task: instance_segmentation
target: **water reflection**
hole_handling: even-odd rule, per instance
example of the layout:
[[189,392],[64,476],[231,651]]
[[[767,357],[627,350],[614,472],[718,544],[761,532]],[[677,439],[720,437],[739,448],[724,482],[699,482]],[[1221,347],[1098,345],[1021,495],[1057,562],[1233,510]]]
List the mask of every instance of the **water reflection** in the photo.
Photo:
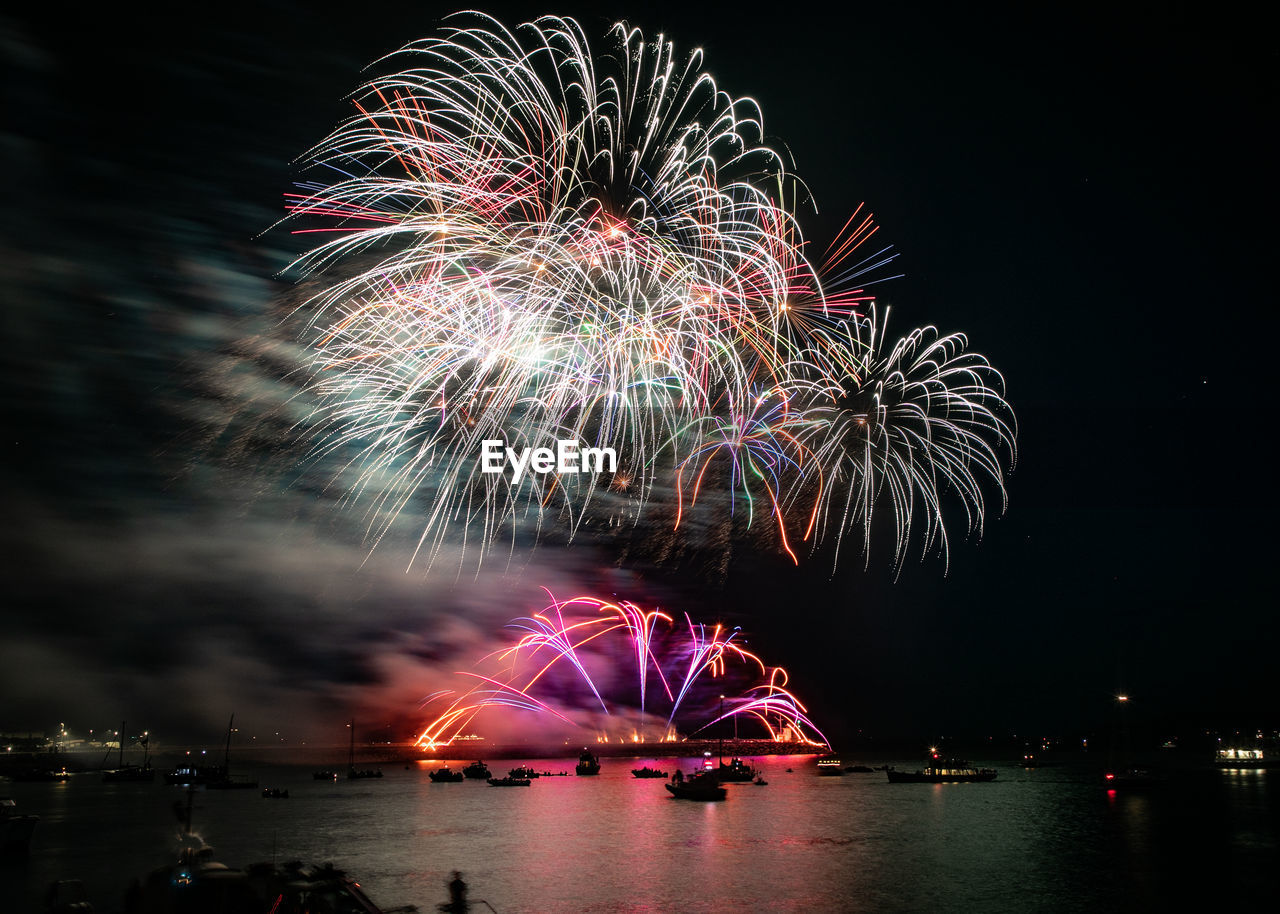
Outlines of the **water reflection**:
[[[196,828],[226,863],[237,866],[260,860],[332,861],[353,874],[385,906],[413,903],[428,911],[441,901],[452,870],[463,871],[473,899],[484,898],[501,913],[574,911],[810,911],[1141,910],[1196,896],[1250,901],[1275,890],[1277,788],[1263,776],[1206,772],[1171,782],[1171,789],[1146,795],[1106,794],[1091,768],[1004,769],[994,784],[889,784],[881,773],[818,778],[811,759],[766,759],[768,786],[731,783],[725,803],[672,800],[658,779],[635,779],[629,770],[647,764],[673,771],[674,760],[607,760],[599,777],[542,777],[527,788],[495,789],[480,781],[432,784],[426,774],[440,763],[390,768],[382,781],[313,781],[309,768],[276,768],[263,778],[290,791],[290,800],[264,800],[248,790],[196,794]],[[170,807],[181,791],[161,785],[106,785],[84,775],[64,784],[13,784],[5,789],[42,819],[30,861],[5,864],[6,891],[24,893],[33,912],[44,886],[55,878],[81,878],[102,910],[117,906],[126,881],[167,861],[177,829]],[[538,771],[572,770],[572,762],[529,759],[491,764],[496,775],[525,762]],[[684,759],[679,766],[690,771],[699,760]]]

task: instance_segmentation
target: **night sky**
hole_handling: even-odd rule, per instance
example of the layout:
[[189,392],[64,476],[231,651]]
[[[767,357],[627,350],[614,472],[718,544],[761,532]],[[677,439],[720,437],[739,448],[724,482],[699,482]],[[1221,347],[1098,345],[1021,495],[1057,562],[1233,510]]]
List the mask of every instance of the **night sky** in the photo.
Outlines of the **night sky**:
[[770,142],[787,150],[816,201],[801,207],[803,227],[820,248],[864,200],[906,276],[876,288],[901,329],[926,324],[963,332],[1004,374],[1020,431],[1007,511],[978,540],[955,537],[949,563],[915,553],[897,574],[884,550],[845,556],[835,576],[821,554],[794,567],[773,551],[739,544],[720,576],[707,556],[672,566],[625,565],[588,547],[541,551],[512,572],[460,577],[409,570],[395,540],[369,554],[360,511],[338,505],[266,431],[285,421],[291,342],[279,323],[293,283],[278,273],[301,243],[275,224],[303,153],[345,117],[365,64],[430,31],[451,6],[395,2],[337,7],[279,3],[205,8],[6,14],[0,21],[5,73],[0,288],[4,288],[4,602],[0,642],[0,730],[145,721],[160,735],[208,737],[232,710],[258,728],[287,719],[291,735],[325,734],[351,709],[376,720],[408,719],[439,670],[467,665],[510,618],[536,607],[536,588],[613,584],[620,594],[743,626],[754,648],[791,670],[793,686],[832,738],[1082,732],[1105,721],[1116,690],[1169,735],[1207,726],[1277,726],[1271,383],[1274,344],[1275,148],[1276,47],[1259,23],[1212,11],[1067,6],[1051,14],[854,5],[835,17],[797,4],[700,10],[697,4],[485,7],[510,25],[546,11],[576,16],[594,38],[616,17],[706,52],[706,67],[729,93],[758,98]]

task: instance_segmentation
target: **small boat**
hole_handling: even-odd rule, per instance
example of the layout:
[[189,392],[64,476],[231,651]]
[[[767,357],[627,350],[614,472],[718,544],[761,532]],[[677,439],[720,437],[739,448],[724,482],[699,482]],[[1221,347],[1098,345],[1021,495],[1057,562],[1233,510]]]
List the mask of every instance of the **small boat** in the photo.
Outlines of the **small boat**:
[[285,799],[289,798],[289,791],[286,789],[266,787],[262,789],[261,794],[263,798],[272,798]]
[[104,783],[148,783],[154,781],[155,773],[148,763],[142,766],[134,765],[128,765],[112,770],[104,772],[102,779]]
[[166,784],[174,784],[204,786],[208,789],[258,789],[258,781],[239,780],[231,778],[229,762],[231,739],[234,728],[234,713],[228,723],[223,765],[192,765],[180,766],[165,775]]
[[509,771],[509,777],[519,779],[532,779],[539,778],[541,775],[529,766],[519,766]]
[[226,780],[226,773],[224,767],[219,765],[188,765],[179,766],[164,775],[165,782],[170,785],[203,786],[214,780]]
[[721,786],[714,773],[708,772],[698,773],[686,779],[677,771],[677,776],[669,783],[664,784],[664,788],[675,798],[702,801],[719,801],[727,798],[727,789]]
[[339,776],[338,771],[325,769],[313,771],[312,776],[314,780],[323,780],[334,781],[338,780]]
[[383,775],[381,769],[356,769],[354,762],[354,718],[349,722],[350,736],[349,754],[347,778],[349,780],[381,779]]
[[1129,767],[1121,769],[1107,771],[1103,778],[1103,786],[1109,791],[1120,791],[1131,793],[1155,790],[1163,786],[1163,779],[1153,770],[1140,767]]
[[478,760],[462,769],[463,775],[469,779],[487,779],[492,776],[490,771],[483,761]]
[[143,764],[124,764],[123,759],[123,753],[127,721],[123,721],[117,739],[119,755],[117,769],[105,771],[102,779],[104,783],[145,783],[154,781],[155,773],[150,764],[149,757],[149,738],[146,734],[138,739],[144,750]]
[[9,798],[0,798],[0,852],[23,853],[28,852],[31,836],[40,817],[33,815],[18,815],[15,801]]
[[314,911],[319,909],[357,914],[387,914],[365,895],[359,884],[329,864],[310,866],[295,861],[278,866],[273,862],[254,864],[240,871],[213,860],[213,850],[191,829],[194,791],[192,787],[188,792],[186,804],[176,803],[175,810],[184,826],[176,860],[135,881],[127,903],[129,911],[216,911],[225,912]]
[[753,783],[757,786],[767,786],[768,782],[763,777],[763,775],[758,775]]
[[71,773],[64,767],[58,770],[48,769],[27,769],[10,772],[6,776],[11,780],[17,782],[51,782],[66,781],[71,777]]
[[821,776],[843,776],[844,770],[839,759],[831,758],[825,758],[817,761],[817,773]]
[[978,769],[965,760],[942,757],[935,752],[928,757],[926,768],[914,772],[898,771],[890,767],[885,772],[890,783],[946,783],[969,782],[988,782],[996,780],[997,774],[995,769]]
[[667,772],[661,771],[647,766],[637,769],[632,769],[633,778],[660,778],[665,779],[669,776]]
[[552,772],[550,771],[544,771],[539,775],[542,777],[569,776],[569,772],[565,771]]
[[462,771],[450,769],[446,764],[445,766],[430,772],[429,777],[432,782],[441,783],[445,783],[460,782],[464,780],[464,775]]
[[527,778],[508,777],[496,778],[491,777],[486,780],[490,786],[501,787],[527,787],[531,785],[531,780]]
[[576,775],[583,776],[598,775],[600,771],[600,763],[597,757],[587,750],[584,749],[575,768]]
[[750,782],[758,775],[758,771],[735,756],[727,766],[723,762],[719,763],[718,781],[723,782],[741,783]]

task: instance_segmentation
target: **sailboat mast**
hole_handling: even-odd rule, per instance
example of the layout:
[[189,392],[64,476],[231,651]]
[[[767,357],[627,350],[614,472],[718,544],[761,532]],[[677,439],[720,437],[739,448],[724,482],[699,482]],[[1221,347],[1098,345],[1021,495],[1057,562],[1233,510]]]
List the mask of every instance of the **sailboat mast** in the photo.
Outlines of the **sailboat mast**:
[[724,727],[723,716],[724,694],[720,696],[720,719],[721,726],[719,729],[719,742],[718,751],[719,757],[718,761],[721,769],[723,767],[723,731]]
[[354,718],[349,722],[350,736],[349,761],[349,769],[354,772]]
[[119,758],[118,767],[123,769],[123,747],[125,728],[127,721],[122,721],[118,739]]

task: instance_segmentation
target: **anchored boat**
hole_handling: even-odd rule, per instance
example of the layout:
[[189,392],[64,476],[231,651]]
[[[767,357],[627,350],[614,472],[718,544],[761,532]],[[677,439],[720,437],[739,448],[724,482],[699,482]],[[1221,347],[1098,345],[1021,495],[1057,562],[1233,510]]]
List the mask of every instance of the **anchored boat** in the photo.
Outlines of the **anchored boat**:
[[976,768],[966,760],[942,757],[934,751],[929,757],[926,768],[912,772],[898,771],[891,767],[885,770],[890,783],[944,783],[967,782],[987,782],[996,780],[997,774],[996,769]]

